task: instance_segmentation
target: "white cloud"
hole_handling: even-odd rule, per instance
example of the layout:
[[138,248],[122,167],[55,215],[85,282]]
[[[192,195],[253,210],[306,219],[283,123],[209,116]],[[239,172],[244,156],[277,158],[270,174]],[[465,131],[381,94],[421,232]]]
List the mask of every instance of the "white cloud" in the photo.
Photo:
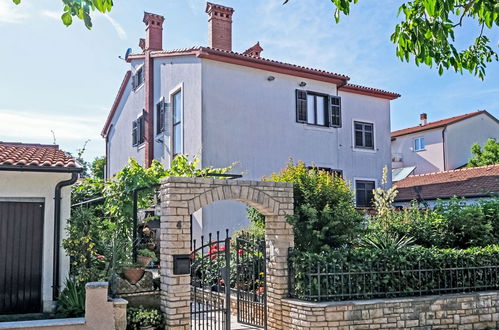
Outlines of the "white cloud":
[[60,20],[61,18],[61,13],[57,11],[43,10],[39,13],[43,16],[56,20]]
[[96,17],[104,17],[107,21],[111,23],[117,34],[120,39],[125,40],[127,37],[126,31],[124,29],[117,21],[108,14],[102,14],[104,15],[99,15]]
[[0,139],[13,141],[30,142],[51,139],[52,135],[51,131],[54,131],[57,139],[65,140],[100,139],[100,130],[105,119],[103,115],[102,118],[95,116],[82,117],[78,116],[58,115],[51,113],[41,113],[37,111],[22,111],[7,109],[0,109],[0,116],[2,119],[0,122]]
[[13,24],[22,23],[26,19],[30,17],[28,11],[29,7],[23,4],[19,5],[15,5],[11,0],[6,1],[2,0],[0,3],[0,23],[8,23]]

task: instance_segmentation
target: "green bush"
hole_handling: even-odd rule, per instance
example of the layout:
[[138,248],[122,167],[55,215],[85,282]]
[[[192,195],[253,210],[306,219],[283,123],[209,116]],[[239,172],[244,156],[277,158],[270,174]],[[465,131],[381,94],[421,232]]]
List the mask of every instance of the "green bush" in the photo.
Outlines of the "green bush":
[[389,230],[391,232],[409,236],[414,238],[415,244],[427,247],[450,248],[455,248],[459,249],[477,246],[485,246],[499,242],[499,198],[483,201],[473,204],[468,204],[462,199],[454,198],[448,201],[438,201],[436,205],[433,209],[421,209],[416,203],[395,213],[395,218],[391,223]]
[[145,308],[142,306],[136,308],[133,307],[127,308],[127,329],[132,330],[136,330],[141,328],[139,327],[151,327],[158,328],[162,325],[163,321],[163,316],[160,310],[153,308]]
[[[263,179],[268,181],[287,182],[292,182],[294,189],[294,215],[287,218],[293,226],[295,235],[295,246],[297,250],[315,252],[350,245],[354,242],[362,232],[364,225],[364,217],[355,209],[353,201],[353,193],[347,183],[340,177],[316,168],[307,168],[303,162],[294,163],[290,161],[284,169]],[[261,221],[257,216],[252,215],[253,223]]]
[[481,248],[471,248],[466,250],[426,248],[418,247],[403,249],[340,249],[319,253],[296,252],[291,255],[290,260],[292,278],[294,282],[292,294],[296,298],[315,301],[361,299],[408,296],[499,289],[497,270],[499,263],[499,246],[490,246]]
[[65,283],[65,287],[62,291],[57,304],[57,315],[65,318],[78,317],[83,317],[85,309],[85,284],[82,283],[73,279],[67,279]]

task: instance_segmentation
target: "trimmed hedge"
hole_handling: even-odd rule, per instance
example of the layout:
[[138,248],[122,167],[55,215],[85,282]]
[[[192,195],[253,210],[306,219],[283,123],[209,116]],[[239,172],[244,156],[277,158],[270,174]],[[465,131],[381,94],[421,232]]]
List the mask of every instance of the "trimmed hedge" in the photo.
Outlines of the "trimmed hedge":
[[317,254],[302,252],[291,253],[289,261],[291,288],[291,297],[312,301],[324,301],[349,300],[426,295],[478,291],[493,289],[499,289],[499,245],[480,248],[472,248],[464,250],[428,248],[419,247],[395,250],[359,249],[338,249]]

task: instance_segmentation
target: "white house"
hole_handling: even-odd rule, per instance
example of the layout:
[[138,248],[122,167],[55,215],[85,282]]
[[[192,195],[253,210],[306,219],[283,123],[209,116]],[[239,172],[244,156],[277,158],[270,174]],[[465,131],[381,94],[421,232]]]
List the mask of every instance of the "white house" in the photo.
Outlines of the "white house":
[[[471,157],[471,146],[475,143],[482,145],[490,138],[499,140],[499,121],[487,111],[482,110],[432,122],[427,122],[427,115],[424,113],[420,115],[420,125],[399,130],[392,132],[392,168],[401,174],[398,178],[402,179],[409,174],[422,174],[450,170],[463,167]],[[395,174],[393,181],[397,181]]]
[[68,276],[69,260],[61,246],[66,221],[70,214],[70,205],[71,185],[76,181],[81,168],[77,167],[74,160],[59,149],[57,145],[24,144],[0,142],[0,314],[14,314],[48,312],[52,311],[64,279]]
[[[141,51],[126,57],[131,66],[125,76],[102,132],[106,142],[107,167],[106,174],[110,177],[122,168],[131,156],[147,166],[156,158],[168,166],[175,154],[182,153],[199,156],[203,167],[224,167],[234,162],[239,162],[233,172],[243,172],[245,179],[258,179],[284,167],[289,158],[340,173],[356,187],[358,206],[367,206],[374,188],[380,183],[383,166],[391,166],[390,135],[390,101],[399,97],[396,93],[350,84],[348,76],[264,58],[259,42],[242,53],[232,50],[232,8],[207,3],[209,46],[163,51],[162,34],[164,17],[145,12],[146,38],[140,40]],[[219,202],[195,214],[194,229],[200,232],[237,228],[246,223],[244,205],[234,202]],[[181,33],[181,29],[168,28],[173,33]]]

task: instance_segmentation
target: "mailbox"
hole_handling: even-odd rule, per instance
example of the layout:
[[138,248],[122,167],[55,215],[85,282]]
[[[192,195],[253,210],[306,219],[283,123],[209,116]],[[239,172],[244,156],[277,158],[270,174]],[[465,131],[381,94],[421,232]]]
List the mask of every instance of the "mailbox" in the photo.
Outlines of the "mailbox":
[[180,254],[178,255],[173,255],[173,274],[176,275],[181,275],[190,274],[190,265],[191,263],[190,254]]

